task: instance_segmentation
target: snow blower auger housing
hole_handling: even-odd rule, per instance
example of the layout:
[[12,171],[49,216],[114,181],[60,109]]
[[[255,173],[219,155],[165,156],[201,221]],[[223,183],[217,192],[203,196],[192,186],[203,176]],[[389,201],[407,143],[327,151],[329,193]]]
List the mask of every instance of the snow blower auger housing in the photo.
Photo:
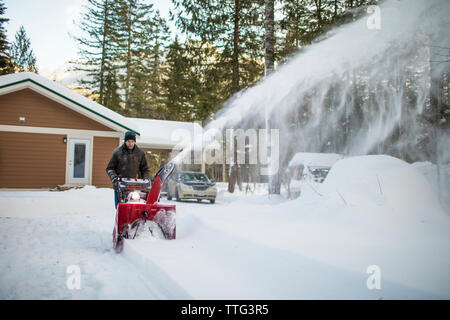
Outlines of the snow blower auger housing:
[[176,226],[175,221],[176,205],[164,205],[158,203],[160,193],[166,179],[170,176],[174,169],[174,163],[169,163],[159,169],[155,176],[153,183],[147,179],[135,179],[121,178],[119,182],[118,194],[119,198],[119,203],[117,208],[115,224],[113,235],[114,248],[118,252],[122,251],[123,239],[134,239],[138,232],[146,228],[155,237],[167,239],[176,239]]

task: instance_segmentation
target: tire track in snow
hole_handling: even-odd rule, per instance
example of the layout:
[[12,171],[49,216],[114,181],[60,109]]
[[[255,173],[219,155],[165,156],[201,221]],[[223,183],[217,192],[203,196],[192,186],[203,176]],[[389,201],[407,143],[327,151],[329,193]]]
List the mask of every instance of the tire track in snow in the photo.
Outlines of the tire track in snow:
[[[14,217],[0,218],[0,299],[160,299],[164,298],[152,284],[148,282],[134,265],[121,256],[116,254],[112,248],[111,223],[109,216],[66,216],[20,218]],[[67,267],[72,265],[79,266],[81,273],[81,288],[70,290],[67,286]]]
[[177,223],[178,239],[173,241],[136,239],[127,241],[124,251],[126,256],[132,256],[133,263],[144,272],[149,281],[165,288],[170,299],[182,299],[189,297],[196,299],[364,299],[397,298],[411,299],[418,298],[438,298],[427,293],[390,281],[383,281],[383,291],[369,291],[365,285],[369,274],[344,269],[315,260],[300,253],[271,247],[261,242],[255,242],[248,238],[211,226],[189,212],[192,207],[180,205]]

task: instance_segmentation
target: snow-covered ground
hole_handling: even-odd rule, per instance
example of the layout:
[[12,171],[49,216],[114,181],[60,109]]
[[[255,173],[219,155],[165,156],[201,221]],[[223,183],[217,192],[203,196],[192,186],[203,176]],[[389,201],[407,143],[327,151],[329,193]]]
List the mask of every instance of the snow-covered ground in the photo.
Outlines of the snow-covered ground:
[[[429,163],[407,164],[397,159],[385,156],[365,156],[340,160],[333,168],[323,184],[304,183],[301,196],[295,200],[287,200],[282,196],[267,196],[264,185],[258,185],[253,193],[239,192],[228,194],[225,184],[218,184],[220,191],[215,204],[190,202],[161,201],[177,204],[177,240],[147,239],[126,240],[122,254],[114,253],[111,241],[115,215],[112,190],[90,187],[62,192],[40,191],[0,191],[0,299],[382,299],[450,299],[450,216],[447,199],[450,171],[441,175],[441,205],[437,196],[435,166]],[[71,265],[80,270],[80,289],[68,288],[73,275]]]

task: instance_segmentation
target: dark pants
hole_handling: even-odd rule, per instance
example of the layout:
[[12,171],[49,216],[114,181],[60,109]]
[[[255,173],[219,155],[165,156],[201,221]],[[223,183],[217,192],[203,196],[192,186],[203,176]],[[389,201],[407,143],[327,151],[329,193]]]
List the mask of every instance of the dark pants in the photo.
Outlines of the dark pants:
[[115,206],[116,210],[118,205],[119,201],[119,197],[118,194],[116,190],[114,190],[114,194]]

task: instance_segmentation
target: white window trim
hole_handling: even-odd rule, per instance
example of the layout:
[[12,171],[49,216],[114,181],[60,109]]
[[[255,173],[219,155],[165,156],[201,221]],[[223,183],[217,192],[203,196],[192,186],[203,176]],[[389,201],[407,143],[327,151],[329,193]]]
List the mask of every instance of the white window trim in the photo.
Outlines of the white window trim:
[[57,134],[60,135],[88,136],[109,137],[113,137],[122,138],[125,134],[121,132],[92,130],[74,129],[58,128],[42,127],[26,126],[4,125],[0,125],[0,131],[18,132],[27,133]]
[[67,136],[66,151],[66,165],[65,186],[82,186],[85,184],[67,183],[70,179],[69,175],[70,173],[69,167],[70,153],[70,139],[78,139],[89,140],[90,142],[90,151],[89,149],[90,154],[89,179],[89,181],[87,185],[92,185],[92,181],[93,171],[92,173],[93,165],[93,140],[94,136],[71,135],[70,135]]

